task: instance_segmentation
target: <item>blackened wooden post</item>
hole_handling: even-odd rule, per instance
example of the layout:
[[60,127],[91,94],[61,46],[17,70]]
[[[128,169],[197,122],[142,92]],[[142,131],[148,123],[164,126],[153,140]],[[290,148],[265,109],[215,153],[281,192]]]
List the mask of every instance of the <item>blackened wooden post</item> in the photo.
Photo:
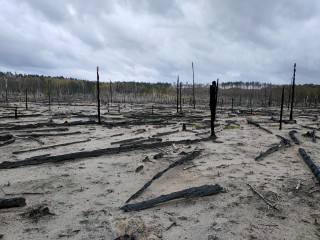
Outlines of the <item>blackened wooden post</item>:
[[177,83],[177,99],[176,108],[178,114],[179,111],[179,76],[178,74]]
[[195,108],[195,92],[194,79],[194,66],[192,61],[193,78],[193,100],[194,110]]
[[28,95],[27,91],[27,87],[25,90],[25,98],[26,110],[28,110],[28,100],[27,93]]
[[110,102],[112,106],[112,83],[110,79],[109,89],[110,93],[109,92],[110,96]]
[[210,101],[211,119],[211,136],[212,138],[216,138],[216,137],[214,129],[214,123],[216,118],[215,114],[216,115],[217,97],[217,88],[216,81],[214,81],[213,81],[211,86],[210,84]]
[[19,118],[18,117],[17,111],[17,107],[15,107],[15,119]]
[[98,124],[101,124],[100,107],[100,93],[99,78],[99,67],[97,67],[97,96],[98,112]]
[[5,95],[6,103],[8,103],[8,96],[7,92],[9,92],[7,90],[8,86],[7,82],[7,78],[4,79],[6,79],[5,84],[6,84],[5,91]]
[[120,103],[118,106],[118,112],[120,115]]
[[233,111],[234,98],[232,98],[231,111],[232,113]]
[[292,91],[291,104],[290,117],[290,121],[294,120],[293,119],[293,110],[294,98],[295,82],[295,78],[296,66],[296,62],[294,65],[294,72],[292,82]]
[[49,107],[51,104],[51,92],[50,85],[50,81],[48,81],[48,93],[49,103]]
[[154,108],[152,104],[152,116],[154,112]]
[[216,95],[215,99],[216,105],[215,112],[216,114],[216,111],[218,103],[218,98],[219,84],[219,77],[217,80],[216,91]]
[[291,83],[289,87],[289,92],[287,104],[288,112],[290,108],[291,91],[292,81],[292,80],[291,78]]
[[180,112],[182,112],[182,100],[181,102],[182,98],[182,82],[180,82],[180,94],[179,98],[181,99],[179,99],[180,105]]
[[284,98],[284,85],[282,91],[281,104],[280,119],[280,125],[279,130],[282,130],[282,122],[283,112]]

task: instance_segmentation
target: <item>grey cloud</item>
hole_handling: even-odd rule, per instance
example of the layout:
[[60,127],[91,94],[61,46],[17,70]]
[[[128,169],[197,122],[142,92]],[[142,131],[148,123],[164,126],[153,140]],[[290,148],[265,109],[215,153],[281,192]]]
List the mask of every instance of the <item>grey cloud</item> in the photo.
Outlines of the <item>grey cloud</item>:
[[136,1],[131,0],[111,1],[86,1],[82,0],[64,1],[17,0],[13,1],[0,0],[0,37],[1,41],[0,50],[1,57],[0,67],[14,71],[32,71],[39,74],[62,75],[91,79],[95,78],[94,69],[99,64],[103,79],[117,81],[130,80],[175,82],[179,73],[182,81],[192,82],[191,62],[195,62],[196,81],[206,83],[218,78],[224,81],[258,81],[280,83],[290,83],[293,63],[297,62],[301,82],[318,82],[320,56],[315,52],[320,46],[317,40],[320,36],[320,3],[315,0],[305,2],[298,0],[265,1],[207,0],[194,1],[190,0]]

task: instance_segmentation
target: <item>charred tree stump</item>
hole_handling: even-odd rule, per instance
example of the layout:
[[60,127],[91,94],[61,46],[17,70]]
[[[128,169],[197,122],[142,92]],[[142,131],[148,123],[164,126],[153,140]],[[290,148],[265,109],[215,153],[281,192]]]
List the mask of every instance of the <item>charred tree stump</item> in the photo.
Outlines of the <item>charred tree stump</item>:
[[210,102],[211,120],[211,136],[214,140],[215,139],[217,138],[215,134],[215,129],[214,123],[216,119],[216,115],[217,99],[218,86],[217,85],[215,80],[214,82],[213,80],[212,85],[210,85]]
[[295,80],[296,66],[296,62],[294,65],[294,71],[292,81],[292,91],[291,104],[290,115],[290,119],[288,120],[292,121],[293,119],[293,109],[294,101],[295,85]]
[[283,111],[284,97],[284,85],[282,91],[281,103],[280,118],[280,123],[279,130],[282,130],[282,123]]
[[166,195],[162,195],[158,197],[148,200],[140,202],[133,204],[129,204],[125,205],[122,207],[120,209],[126,212],[140,210],[150,208],[156,205],[167,202],[173,200],[183,198],[200,197],[207,196],[215,194],[222,192],[223,188],[220,185],[217,184],[213,185],[204,185],[199,187],[195,187],[171,193]]
[[301,156],[312,172],[316,178],[319,183],[320,183],[320,173],[319,169],[314,163],[311,159],[310,157],[303,148],[299,148],[299,152]]
[[293,142],[298,145],[300,144],[299,141],[294,134],[298,132],[294,130],[293,130],[289,132],[289,135]]
[[306,134],[303,134],[304,137],[307,137],[312,139],[312,143],[313,141],[315,144],[316,140],[316,139],[320,139],[320,137],[318,136],[316,136],[316,132],[313,128],[313,131],[311,132],[308,131]]
[[166,172],[172,168],[173,168],[186,162],[192,160],[198,156],[200,155],[200,151],[193,151],[192,153],[183,157],[175,162],[171,164],[165,169],[162,171],[158,173],[141,188],[129,198],[126,202],[127,203],[132,200],[136,198],[141,195],[144,191],[146,189],[151,185],[153,181],[159,178]]
[[316,132],[314,129],[312,132],[312,140],[315,144],[316,140]]
[[0,198],[0,209],[7,208],[17,207],[21,207],[26,205],[25,200],[25,198],[20,197],[18,198]]

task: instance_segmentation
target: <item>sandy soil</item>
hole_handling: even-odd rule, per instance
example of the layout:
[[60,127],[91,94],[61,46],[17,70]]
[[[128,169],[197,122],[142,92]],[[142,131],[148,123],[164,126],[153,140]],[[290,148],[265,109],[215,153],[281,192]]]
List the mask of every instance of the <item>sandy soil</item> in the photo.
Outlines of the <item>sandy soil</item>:
[[[320,239],[320,209],[319,205],[320,191],[319,184],[297,150],[300,147],[304,148],[316,165],[320,165],[320,157],[319,139],[316,143],[301,135],[311,130],[302,126],[320,128],[320,121],[313,116],[319,116],[319,110],[296,109],[294,116],[297,124],[283,124],[283,130],[279,131],[279,124],[270,120],[271,116],[258,109],[247,115],[232,113],[226,109],[219,109],[216,132],[219,142],[206,141],[190,145],[185,144],[153,149],[149,149],[75,160],[58,163],[52,163],[9,169],[0,169],[0,198],[22,197],[26,198],[26,207],[0,209],[0,236],[5,239],[176,239]],[[14,143],[0,147],[1,154],[0,161],[17,161],[30,157],[48,154],[54,155],[119,146],[110,142],[139,137],[147,138],[157,133],[179,130],[179,132],[161,137],[162,141],[203,138],[208,137],[208,132],[198,136],[196,133],[210,131],[206,123],[210,113],[206,110],[185,110],[185,117],[172,117],[166,125],[146,125],[114,127],[110,128],[97,125],[88,125],[68,127],[68,132],[82,132],[74,135],[39,137],[43,145],[31,138],[18,137]],[[119,210],[126,200],[156,174],[181,157],[183,153],[188,153],[196,149],[201,151],[201,155],[190,162],[171,169],[158,179],[139,197],[131,202],[137,202],[184,189],[209,184],[218,184],[225,188],[223,192],[216,195],[197,198],[181,199],[169,202],[144,210],[127,213]],[[77,121],[85,121],[95,118],[73,115],[76,113],[95,115],[95,106],[50,106],[30,104],[28,110],[23,110],[22,104],[18,114],[42,114],[37,117],[5,118],[14,114],[13,109],[1,107],[0,135],[7,133],[17,136],[23,134],[34,133],[40,128],[25,130],[8,130],[8,126],[52,121],[58,123]],[[174,113],[174,109],[164,108],[154,110],[155,114],[151,116],[150,106],[121,104],[121,114],[117,113],[117,105],[108,113],[106,107],[102,107],[102,120],[112,122],[127,120],[133,114],[158,120],[170,112]],[[288,139],[290,130],[296,130],[300,145],[291,142],[291,146],[273,153],[258,162],[254,160],[260,153],[267,150],[272,144],[281,142],[276,133]],[[11,152],[86,139],[91,139],[88,142],[18,154]],[[248,116],[274,133],[270,134],[246,122]],[[279,211],[271,207],[252,191],[248,184],[252,186],[271,203],[276,205]],[[36,209],[42,209],[49,208],[49,213],[29,214]],[[164,153],[163,158],[153,160],[153,156],[160,152]],[[181,131],[182,123],[187,123],[187,131]],[[235,121],[238,125],[228,126],[228,120]],[[191,119],[191,115],[198,115],[197,120]],[[136,173],[136,169],[142,165],[143,169]],[[289,113],[285,110],[285,120]],[[49,129],[53,127],[44,127],[40,129]],[[144,161],[147,156],[150,161]],[[275,107],[274,112],[280,111]]]

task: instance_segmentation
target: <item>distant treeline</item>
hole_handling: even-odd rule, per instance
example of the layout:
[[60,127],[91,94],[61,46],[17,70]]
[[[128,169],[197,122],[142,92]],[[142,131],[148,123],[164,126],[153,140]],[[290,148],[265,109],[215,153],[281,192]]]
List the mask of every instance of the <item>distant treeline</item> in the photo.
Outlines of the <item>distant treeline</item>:
[[[0,72],[0,102],[20,101],[24,101],[26,89],[29,101],[40,102],[46,102],[50,98],[52,102],[56,102],[91,101],[95,101],[96,95],[96,82],[71,78],[44,76],[27,74],[14,74],[10,72]],[[126,102],[145,103],[149,102],[174,104],[176,100],[176,84],[165,83],[127,82],[113,82],[100,82],[100,94],[102,102]],[[229,104],[233,101],[235,106],[271,106],[279,103],[281,98],[282,85],[274,85],[269,83],[251,82],[219,82],[219,105]],[[318,105],[320,98],[320,85],[308,84],[296,85],[295,96],[295,100],[296,104],[303,104],[307,106]],[[196,103],[201,104],[208,104],[210,82],[206,84],[195,84]],[[182,98],[184,104],[191,104],[192,100],[192,84],[182,83]],[[290,99],[290,85],[285,85],[285,94],[286,104]]]

